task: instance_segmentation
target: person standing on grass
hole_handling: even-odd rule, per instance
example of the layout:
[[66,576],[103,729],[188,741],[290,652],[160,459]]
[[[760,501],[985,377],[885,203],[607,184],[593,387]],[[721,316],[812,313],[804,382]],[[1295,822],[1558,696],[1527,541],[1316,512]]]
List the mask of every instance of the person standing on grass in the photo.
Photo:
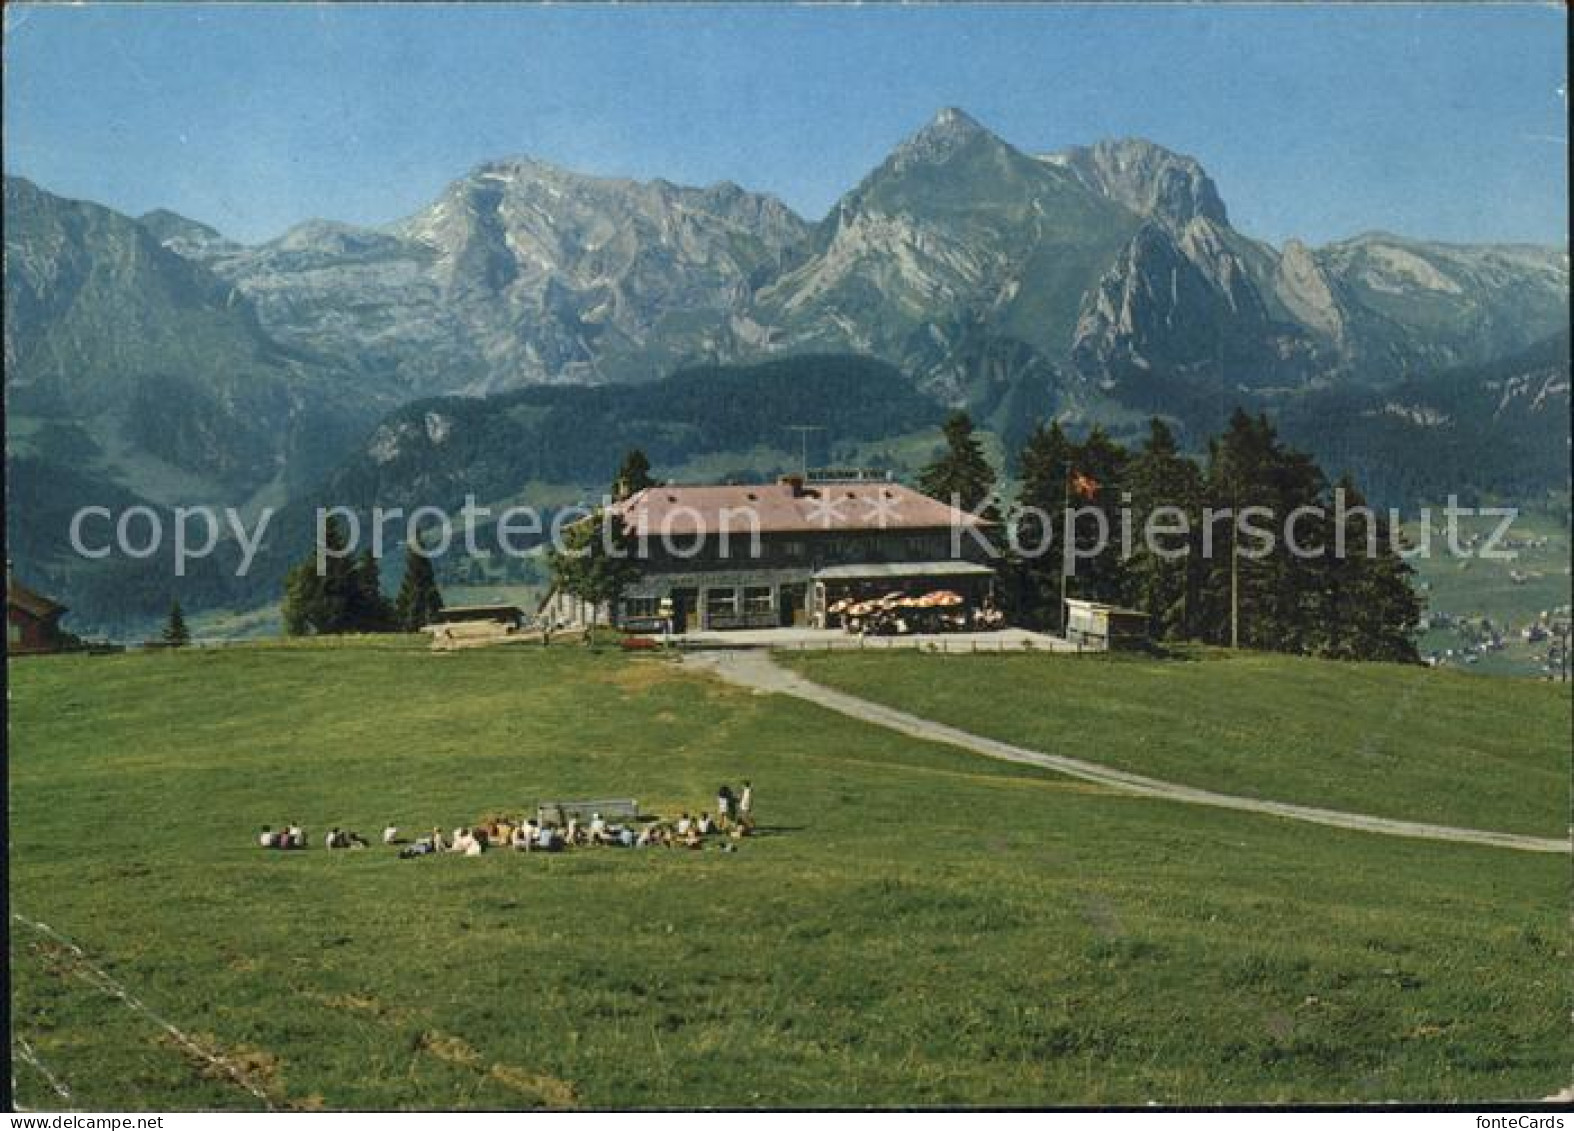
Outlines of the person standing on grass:
[[730,823],[734,798],[729,784],[724,784],[718,788],[717,797],[717,826],[725,832]]
[[745,825],[753,825],[753,811],[754,799],[751,782],[745,779],[742,784],[742,791],[738,802],[739,820]]

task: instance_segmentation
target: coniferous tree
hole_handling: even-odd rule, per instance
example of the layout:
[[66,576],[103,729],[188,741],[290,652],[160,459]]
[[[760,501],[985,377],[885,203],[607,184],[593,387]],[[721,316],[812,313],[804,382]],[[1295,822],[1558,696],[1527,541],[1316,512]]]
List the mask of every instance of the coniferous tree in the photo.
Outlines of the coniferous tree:
[[1058,630],[1060,613],[1059,599],[1062,564],[1062,531],[1071,449],[1071,445],[1057,421],[1045,426],[1041,423],[1030,433],[1019,456],[1018,470],[1020,479],[1015,543],[1021,550],[1012,570],[1018,615],[1031,624]]
[[297,564],[289,570],[286,576],[282,615],[285,634],[291,636],[306,636],[318,631],[317,627],[322,621],[322,579],[316,570],[314,561],[309,560]]
[[1072,497],[1070,506],[1073,519],[1071,534],[1077,553],[1072,563],[1074,571],[1067,590],[1069,596],[1116,604],[1123,598],[1124,578],[1121,501],[1121,484],[1130,455],[1099,426],[1095,425],[1081,444],[1074,444],[1070,453]]
[[443,608],[443,603],[432,564],[429,558],[412,545],[406,548],[404,575],[395,602],[395,619],[399,627],[406,632],[416,632],[433,621]]
[[1196,464],[1180,454],[1173,432],[1162,420],[1154,418],[1145,445],[1128,465],[1123,486],[1130,497],[1131,555],[1125,564],[1125,603],[1149,613],[1151,634],[1157,639],[1183,639],[1190,635],[1190,615],[1201,573],[1195,567],[1197,555],[1196,532],[1200,522],[1201,474]]
[[620,502],[655,484],[655,479],[650,475],[651,470],[649,460],[641,449],[635,448],[629,450],[625,455],[613,483],[611,495],[614,502]]
[[[1326,475],[1308,454],[1279,445],[1273,489],[1274,524],[1278,537],[1274,556],[1273,591],[1267,607],[1280,639],[1275,646],[1285,651],[1303,653],[1312,652],[1316,635],[1321,626],[1320,585],[1317,570],[1306,567],[1310,564],[1293,551],[1285,535],[1290,517],[1300,511],[1325,515],[1328,487]],[[1319,517],[1313,521],[1313,528],[1320,528],[1326,519]]]
[[1211,643],[1246,645],[1273,640],[1272,629],[1261,614],[1271,580],[1261,560],[1254,556],[1257,543],[1243,529],[1242,511],[1269,504],[1266,487],[1271,475],[1273,434],[1265,418],[1254,418],[1236,408],[1224,433],[1210,441],[1204,501],[1215,517],[1206,516],[1201,544],[1205,565],[1198,633]]
[[329,517],[325,525],[322,544],[327,552],[323,570],[319,573],[316,554],[291,569],[287,575],[282,613],[286,633],[290,635],[333,634],[353,630],[358,597],[358,581],[355,564],[345,552],[349,540],[342,522],[336,515]]
[[1322,572],[1292,552],[1284,535],[1289,517],[1302,507],[1321,509],[1326,501],[1326,479],[1311,457],[1281,445],[1274,427],[1261,415],[1254,418],[1237,409],[1225,433],[1211,444],[1206,488],[1207,504],[1228,517],[1211,524],[1213,536],[1202,595],[1202,637],[1218,644],[1238,640],[1241,646],[1301,653],[1310,651],[1318,626]]
[[389,632],[394,628],[392,608],[381,588],[380,566],[371,549],[367,548],[354,558],[351,568],[347,610],[342,630],[357,632]]
[[[1057,427],[1038,427],[1029,437],[1019,461],[1023,510],[1016,515],[1018,558],[1011,563],[1020,616],[1029,623],[1058,627],[1061,554],[1035,555],[1046,514],[1057,519],[1069,493],[1072,506],[1097,508],[1110,523],[1111,549],[1092,558],[1080,558],[1067,595],[1125,603],[1149,612],[1154,637],[1230,643],[1233,613],[1242,647],[1344,658],[1413,662],[1421,604],[1412,585],[1412,572],[1391,540],[1385,517],[1370,512],[1348,477],[1338,486],[1346,494],[1342,536],[1327,479],[1312,458],[1283,444],[1267,418],[1236,411],[1223,433],[1209,441],[1206,468],[1181,453],[1172,430],[1156,419],[1142,448],[1133,457],[1097,428],[1081,444],[1071,444]],[[1090,553],[1098,525],[1091,519],[1077,531],[1077,546]],[[1156,518],[1151,546],[1146,534],[1158,508],[1174,508]],[[1334,544],[1341,535],[1348,552],[1336,556]]]
[[327,553],[322,579],[322,593],[316,630],[324,634],[343,633],[350,628],[356,600],[357,581],[353,562],[347,553],[348,537],[342,522],[336,515],[329,517],[325,526],[323,543]]
[[183,647],[190,643],[190,635],[179,599],[172,601],[166,623],[162,631],[162,642],[169,647]]
[[1386,517],[1370,509],[1348,474],[1335,487],[1337,493],[1326,529],[1332,535],[1324,544],[1322,584],[1312,645],[1315,651],[1330,658],[1418,662],[1415,635],[1424,605],[1412,585],[1413,571],[1401,555]]
[[[992,495],[996,482],[995,472],[985,457],[980,443],[974,435],[974,425],[967,413],[958,410],[949,416],[943,427],[946,449],[938,459],[922,470],[919,479],[919,488],[926,495],[949,504],[960,505],[962,509],[971,512]],[[981,512],[986,519],[993,520],[997,517],[992,503]]]

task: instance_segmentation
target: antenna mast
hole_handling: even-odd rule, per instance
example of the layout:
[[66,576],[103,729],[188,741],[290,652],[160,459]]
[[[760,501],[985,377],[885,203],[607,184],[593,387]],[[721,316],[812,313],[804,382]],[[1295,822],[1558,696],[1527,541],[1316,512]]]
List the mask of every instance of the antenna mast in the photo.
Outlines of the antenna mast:
[[800,452],[801,460],[800,473],[807,480],[807,440],[809,433],[824,430],[824,426],[798,425],[787,426],[786,430],[798,433],[800,438]]

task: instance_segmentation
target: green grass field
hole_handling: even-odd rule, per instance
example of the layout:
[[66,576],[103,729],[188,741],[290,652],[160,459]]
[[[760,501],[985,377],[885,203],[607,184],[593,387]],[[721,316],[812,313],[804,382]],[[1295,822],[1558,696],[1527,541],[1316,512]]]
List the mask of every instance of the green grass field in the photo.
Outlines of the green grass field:
[[[798,701],[751,694],[692,675],[666,660],[533,646],[433,655],[405,640],[27,660],[11,665],[11,909],[72,939],[83,958],[20,921],[11,923],[12,1028],[83,1108],[481,1108],[653,1105],[1095,1104],[1536,1098],[1570,1082],[1568,859],[1401,840],[1141,799],[871,729]],[[753,778],[763,833],[733,854],[659,850],[397,861],[389,851],[272,853],[251,847],[257,826],[299,819],[316,838],[329,824],[449,827],[546,797],[626,795],[659,812],[707,805],[719,782]],[[1173,679],[1214,678],[1248,728],[1253,704],[1234,663],[1175,663]],[[1339,722],[1321,699],[1284,694],[1280,728],[1311,733]],[[12,1054],[21,1105],[62,1106],[42,1074]],[[1105,666],[1106,698],[1143,700],[1146,676],[1135,666]],[[1180,727],[1136,709],[1128,739],[1155,744]],[[1364,807],[1403,807],[1403,776],[1375,778]],[[98,969],[187,1037],[184,1043],[105,989]],[[1367,680],[1364,669],[1287,667],[1283,679]],[[1047,713],[1080,711],[1050,681],[1038,695]],[[998,684],[974,708],[992,718],[1017,688]],[[1472,682],[1484,692],[1513,696],[1511,684]]]
[[1001,740],[1222,792],[1461,826],[1551,836],[1567,835],[1570,819],[1570,687],[1525,681],[1485,682],[1454,672],[1381,664],[1341,664],[1271,655],[1196,649],[1166,661],[1129,657],[1022,654],[958,656],[902,652],[785,653],[784,660],[814,680]]

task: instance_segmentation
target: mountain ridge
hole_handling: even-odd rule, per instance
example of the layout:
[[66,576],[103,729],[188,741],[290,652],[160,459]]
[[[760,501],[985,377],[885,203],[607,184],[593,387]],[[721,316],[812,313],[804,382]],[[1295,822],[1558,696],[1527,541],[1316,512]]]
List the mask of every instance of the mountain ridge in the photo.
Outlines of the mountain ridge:
[[[198,260],[249,298],[272,337],[390,379],[397,396],[493,392],[535,383],[639,380],[695,360],[746,361],[803,350],[851,349],[909,368],[926,387],[963,403],[975,392],[968,344],[984,337],[1032,350],[1038,375],[1054,370],[1057,396],[1075,401],[1077,383],[1140,388],[1156,373],[1207,371],[1224,385],[1297,383],[1322,375],[1380,381],[1428,366],[1477,363],[1548,334],[1566,307],[1567,250],[1515,244],[1452,244],[1372,230],[1314,248],[1293,239],[1278,248],[1235,230],[1214,181],[1196,158],[1133,136],[1034,155],[1015,148],[958,107],[947,107],[901,142],[815,224],[773,197],[723,180],[701,189],[664,180],[582,174],[528,154],[480,162],[410,216],[376,227],[310,219],[261,244],[239,245],[209,226],[157,209],[145,224],[169,249]],[[1507,281],[1524,312],[1490,298]],[[1158,225],[1168,238],[1139,233],[1142,224]],[[1174,298],[1148,285],[1162,276]],[[1439,303],[1439,290],[1463,297]]]
[[[946,108],[897,145],[814,223],[771,196],[723,180],[704,187],[582,174],[527,156],[480,162],[411,215],[377,227],[314,218],[254,245],[162,208],[135,218],[6,177],[7,452],[54,515],[75,495],[138,499],[161,507],[204,496],[255,506],[305,496],[401,406],[435,396],[492,396],[552,385],[634,387],[691,366],[744,366],[809,356],[858,354],[903,373],[919,396],[968,408],[1012,445],[1039,418],[1127,422],[1157,412],[1196,432],[1235,402],[1298,411],[1309,435],[1356,404],[1371,435],[1391,416],[1379,391],[1404,386],[1395,404],[1448,415],[1416,392],[1435,373],[1455,384],[1542,341],[1568,323],[1568,251],[1531,244],[1453,244],[1373,231],[1314,247],[1291,239],[1278,248],[1233,228],[1225,202],[1201,161],[1140,138],[1111,139],[1043,155],[1020,150],[959,109]],[[1516,401],[1504,427],[1545,428],[1547,407],[1567,403],[1554,379]],[[1450,391],[1466,430],[1483,401]],[[57,553],[59,541],[31,531],[28,554]],[[1397,435],[1417,444],[1431,434],[1414,421]],[[598,412],[621,412],[615,395],[587,401]]]

